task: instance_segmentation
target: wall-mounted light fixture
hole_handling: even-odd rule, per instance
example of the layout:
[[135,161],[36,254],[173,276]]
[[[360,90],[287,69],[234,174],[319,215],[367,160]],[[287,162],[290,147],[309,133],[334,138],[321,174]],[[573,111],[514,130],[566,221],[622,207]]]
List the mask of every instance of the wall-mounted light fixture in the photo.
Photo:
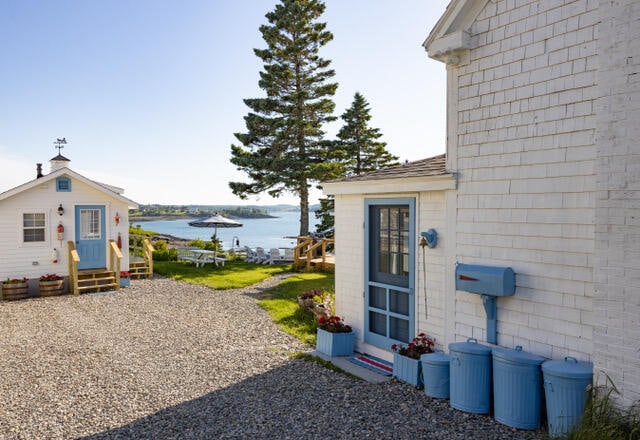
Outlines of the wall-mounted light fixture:
[[60,204],[58,208],[57,209],[58,214],[61,216],[64,214],[64,209],[62,205]]

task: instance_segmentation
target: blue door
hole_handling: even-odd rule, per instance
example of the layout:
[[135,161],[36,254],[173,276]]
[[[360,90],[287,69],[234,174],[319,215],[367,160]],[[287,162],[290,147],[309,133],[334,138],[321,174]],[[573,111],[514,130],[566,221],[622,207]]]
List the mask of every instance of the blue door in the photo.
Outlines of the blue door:
[[415,198],[403,198],[401,199],[370,199],[365,201],[365,311],[365,342],[389,351],[392,344],[409,342],[414,336],[415,304],[414,296]]
[[85,269],[106,268],[106,248],[105,225],[105,206],[75,206],[75,215],[76,248],[80,258],[78,269]]

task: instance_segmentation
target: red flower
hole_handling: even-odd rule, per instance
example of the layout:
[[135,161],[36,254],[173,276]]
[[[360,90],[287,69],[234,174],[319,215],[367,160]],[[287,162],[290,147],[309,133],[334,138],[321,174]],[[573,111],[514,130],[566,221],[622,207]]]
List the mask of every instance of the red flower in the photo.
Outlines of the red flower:
[[333,315],[328,318],[328,319],[322,316],[318,319],[318,327],[326,331],[333,333],[350,333],[352,330],[351,326],[344,323],[340,317]]
[[426,353],[430,353],[434,351],[433,349],[435,340],[427,336],[423,333],[419,333],[406,347],[402,344],[398,345],[394,344],[391,347],[392,350],[397,352],[401,355],[415,359],[419,359],[421,355]]

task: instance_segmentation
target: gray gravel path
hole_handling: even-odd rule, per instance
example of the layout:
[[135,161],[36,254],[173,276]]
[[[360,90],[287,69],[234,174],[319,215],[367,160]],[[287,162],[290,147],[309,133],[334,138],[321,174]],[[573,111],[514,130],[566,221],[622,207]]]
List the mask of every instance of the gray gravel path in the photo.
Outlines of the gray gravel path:
[[262,289],[278,284],[279,276],[251,288],[222,291],[160,278],[132,281],[131,287],[115,293],[34,299],[0,304],[0,439],[56,439],[60,438],[135,439],[283,438],[288,439],[341,438],[410,439],[426,438],[443,439],[542,439],[542,433],[511,430],[486,416],[473,415],[451,409],[447,402],[428,398],[423,392],[393,380],[382,384],[371,384],[330,371],[312,362],[291,359],[286,353],[310,348],[280,331],[254,299]]

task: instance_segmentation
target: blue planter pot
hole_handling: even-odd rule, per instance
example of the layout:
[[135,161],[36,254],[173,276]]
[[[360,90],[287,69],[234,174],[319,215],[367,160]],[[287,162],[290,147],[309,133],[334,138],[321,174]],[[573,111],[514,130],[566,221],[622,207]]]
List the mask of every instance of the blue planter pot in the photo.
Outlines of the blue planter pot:
[[402,381],[417,387],[422,384],[421,369],[421,364],[420,360],[407,357],[394,352],[393,367],[393,376]]
[[321,353],[325,354],[332,357],[337,356],[348,356],[353,354],[355,339],[355,332],[345,333],[334,333],[328,332],[319,328],[317,330],[317,339],[316,350]]
[[128,287],[130,286],[130,278],[120,278],[119,284],[121,288]]

